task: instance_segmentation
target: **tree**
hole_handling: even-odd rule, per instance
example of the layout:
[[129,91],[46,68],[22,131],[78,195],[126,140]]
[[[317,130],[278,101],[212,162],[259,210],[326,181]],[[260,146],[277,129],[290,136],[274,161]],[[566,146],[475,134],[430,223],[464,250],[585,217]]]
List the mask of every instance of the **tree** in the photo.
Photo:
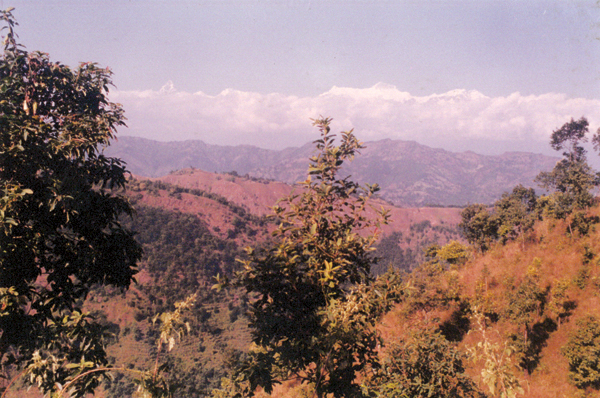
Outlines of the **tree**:
[[462,265],[469,259],[470,255],[470,251],[469,247],[464,245],[454,240],[436,250],[434,257],[441,259],[452,265]]
[[570,371],[569,372],[569,378],[573,384],[579,388],[591,387],[596,389],[600,389],[600,357],[598,354],[600,351],[600,321],[592,315],[577,321],[577,329],[570,336],[566,344],[562,349],[562,354],[568,359]]
[[461,223],[459,224],[459,228],[467,241],[482,251],[487,250],[492,242],[496,240],[498,236],[498,230],[497,219],[490,213],[485,205],[479,204],[475,204],[465,207],[461,213]]
[[[116,191],[126,184],[126,169],[119,159],[104,157],[102,150],[114,137],[118,126],[124,125],[123,109],[107,100],[111,71],[86,62],[75,69],[50,61],[48,55],[38,52],[27,52],[16,40],[14,17],[10,9],[0,13],[4,33],[4,49],[0,62],[0,183],[2,191],[0,202],[0,359],[3,366],[12,365],[26,369],[44,392],[56,391],[57,386],[92,368],[106,363],[102,330],[80,306],[93,284],[107,284],[125,288],[132,282],[142,252],[132,233],[121,226],[119,216],[133,212],[128,200]],[[95,374],[79,379],[71,396],[82,396],[96,387],[99,381]]]
[[547,306],[548,313],[557,324],[559,329],[561,324],[562,319],[566,318],[571,312],[575,304],[570,298],[568,292],[571,282],[568,278],[558,279],[549,292],[550,297]]
[[159,336],[156,342],[155,355],[155,362],[153,368],[149,370],[140,370],[127,367],[107,367],[90,369],[69,380],[66,384],[54,397],[62,398],[69,394],[70,387],[86,376],[108,371],[132,374],[138,378],[134,381],[138,386],[138,396],[144,398],[173,398],[175,393],[180,386],[173,382],[172,377],[173,370],[168,360],[161,361],[161,356],[171,351],[178,340],[191,331],[190,324],[185,320],[184,313],[188,311],[193,307],[198,294],[192,294],[185,299],[174,304],[175,310],[163,313],[157,313],[152,320],[153,325],[158,325]]
[[539,361],[539,353],[541,346],[531,339],[535,337],[534,326],[538,324],[541,319],[547,299],[546,295],[547,291],[540,286],[539,279],[539,266],[541,262],[539,258],[535,258],[533,263],[529,268],[525,277],[518,287],[507,294],[508,301],[506,309],[506,317],[519,329],[521,333],[516,333],[511,336],[513,348],[522,355],[520,363],[523,368],[528,372],[532,371]]
[[363,147],[351,131],[342,133],[340,146],[336,146],[329,126],[331,119],[326,118],[314,121],[321,133],[321,138],[315,142],[318,153],[310,159],[309,174],[299,194],[283,199],[273,212],[282,222],[274,233],[275,240],[272,246],[262,249],[247,249],[247,259],[243,260],[243,269],[237,276],[237,283],[245,288],[250,295],[256,298],[251,307],[249,317],[255,347],[250,354],[250,359],[237,376],[247,382],[246,393],[252,394],[258,385],[271,393],[273,385],[293,377],[313,385],[316,396],[322,397],[331,392],[335,397],[356,396],[360,389],[355,383],[356,375],[376,359],[377,334],[375,327],[375,314],[364,299],[366,283],[370,281],[369,271],[375,259],[371,254],[380,221],[385,221],[387,215],[382,210],[376,222],[366,217],[368,200],[378,189],[377,185],[362,187],[348,178],[339,178],[338,174],[344,161],[351,159]]
[[511,193],[505,192],[500,199],[494,203],[495,214],[498,220],[498,233],[504,240],[515,239],[520,236],[522,237],[522,243],[524,245],[525,233],[533,228],[535,221],[539,218],[537,210],[537,197],[533,188],[528,189],[520,184],[515,187]]
[[475,245],[482,251],[487,250],[491,243],[500,238],[504,242],[515,239],[519,236],[523,237],[522,244],[524,244],[525,233],[533,228],[535,221],[539,218],[537,206],[537,196],[532,188],[526,188],[519,183],[511,192],[505,192],[499,200],[494,203],[493,212],[488,211],[487,206],[480,204],[468,205],[461,213],[462,222],[458,226],[469,243]]
[[467,358],[438,331],[429,327],[424,329],[411,331],[408,336],[390,345],[381,370],[369,380],[372,392],[378,397],[444,397],[455,398],[478,397],[482,396],[474,382],[465,372],[464,362]]
[[[580,144],[587,141],[586,135],[589,131],[587,118],[583,117],[576,121],[572,119],[560,128],[554,131],[551,137],[551,147],[557,151],[564,150],[563,157],[555,166],[551,172],[543,172],[538,175],[535,180],[542,187],[548,190],[552,190],[557,193],[555,201],[558,208],[564,210],[559,212],[558,216],[566,216],[574,209],[587,207],[591,204],[593,197],[589,191],[600,184],[600,176],[587,164],[586,151]],[[597,148],[600,139],[595,136],[592,141]]]

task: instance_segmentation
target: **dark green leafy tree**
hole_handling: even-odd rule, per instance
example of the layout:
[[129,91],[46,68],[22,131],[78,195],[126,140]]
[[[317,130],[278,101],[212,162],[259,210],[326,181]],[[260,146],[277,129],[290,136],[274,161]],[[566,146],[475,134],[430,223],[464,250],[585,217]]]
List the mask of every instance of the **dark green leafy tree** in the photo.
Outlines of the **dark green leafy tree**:
[[525,327],[525,339],[530,326],[539,318],[543,310],[543,306],[545,301],[545,294],[543,289],[539,286],[537,281],[531,277],[526,277],[524,280],[514,291],[510,292],[508,299],[507,317],[517,324]]
[[525,233],[533,229],[534,224],[539,218],[537,207],[537,196],[533,188],[526,188],[520,184],[515,187],[511,193],[505,192],[500,199],[494,203],[495,215],[498,220],[498,235],[504,240],[513,240],[520,236],[524,245]]
[[242,270],[237,276],[237,280],[256,300],[252,303],[249,313],[251,330],[255,347],[250,354],[249,360],[238,374],[238,381],[246,381],[246,393],[252,394],[258,385],[271,392],[273,385],[289,379],[298,379],[313,386],[316,396],[321,397],[331,393],[336,397],[355,396],[361,391],[355,383],[356,375],[376,360],[377,333],[374,327],[378,312],[371,311],[362,298],[366,293],[364,285],[370,281],[370,269],[374,259],[371,253],[380,220],[385,222],[386,214],[382,211],[376,221],[367,217],[368,200],[379,189],[376,185],[363,188],[348,178],[340,178],[338,174],[344,161],[350,160],[363,147],[351,131],[342,133],[340,145],[334,146],[334,136],[330,132],[330,119],[321,119],[314,122],[321,132],[321,138],[315,142],[318,153],[310,159],[309,177],[302,185],[300,193],[284,199],[273,209],[281,223],[275,232],[273,245],[264,249],[248,249]]
[[569,360],[569,378],[573,384],[579,388],[584,388],[591,387],[596,389],[600,389],[600,322],[594,316],[590,316],[577,321],[577,329],[570,336],[566,344],[562,349],[562,354]]
[[[588,207],[592,203],[593,195],[589,192],[600,184],[599,175],[587,164],[586,151],[581,144],[587,141],[586,135],[589,131],[587,118],[583,117],[576,121],[572,119],[560,128],[554,131],[551,137],[551,147],[558,151],[563,150],[563,158],[557,163],[552,171],[539,173],[536,179],[540,186],[555,193],[556,211],[557,216],[563,218],[569,214],[575,209],[580,209]],[[600,141],[600,138],[593,137],[593,142],[596,147]]]
[[475,204],[467,206],[461,213],[461,221],[459,227],[463,235],[469,243],[484,251],[488,249],[492,243],[500,239],[502,243],[521,237],[524,246],[526,233],[532,230],[535,223],[540,217],[537,196],[532,188],[526,188],[522,185],[518,185],[510,192],[505,192],[499,200],[494,203],[492,213],[485,205]]
[[498,237],[498,230],[497,219],[490,213],[485,205],[479,204],[475,204],[465,207],[461,213],[461,222],[459,228],[467,241],[482,251],[488,250],[490,246]]
[[[26,51],[16,40],[15,23],[11,10],[0,12],[4,35],[3,52],[0,60],[0,252],[0,360],[5,369],[11,365],[28,370],[32,381],[47,393],[79,374],[106,363],[101,330],[90,316],[82,311],[81,302],[93,284],[106,284],[127,288],[133,279],[141,250],[132,233],[122,227],[118,220],[119,215],[132,213],[127,198],[115,193],[126,184],[126,169],[119,159],[105,157],[101,151],[113,139],[117,127],[124,124],[123,109],[108,101],[106,95],[111,84],[110,71],[91,63],[81,64],[76,70],[50,60],[46,54]],[[79,379],[71,393],[74,398],[97,387],[98,377],[90,375]]]
[[526,277],[517,288],[508,294],[508,305],[506,311],[506,315],[517,327],[521,331],[512,336],[513,344],[513,348],[522,354],[521,365],[526,371],[531,372],[539,360],[539,351],[542,347],[538,347],[532,339],[534,336],[534,326],[540,322],[546,300],[546,291],[540,287],[538,278],[534,275],[527,275]]
[[526,188],[522,185],[518,185],[510,192],[505,192],[499,200],[494,203],[493,212],[489,211],[487,206],[480,204],[466,206],[461,213],[461,221],[459,228],[467,241],[482,251],[489,249],[490,245],[499,239],[504,243],[521,237],[523,245],[525,241],[525,233],[533,228],[534,222],[540,218],[537,203],[537,197],[533,188]]
[[466,358],[461,352],[438,331],[428,328],[424,330],[415,330],[402,340],[392,343],[388,348],[381,368],[369,381],[371,397],[444,397],[455,398],[478,397],[483,396],[473,381],[465,372],[464,362]]

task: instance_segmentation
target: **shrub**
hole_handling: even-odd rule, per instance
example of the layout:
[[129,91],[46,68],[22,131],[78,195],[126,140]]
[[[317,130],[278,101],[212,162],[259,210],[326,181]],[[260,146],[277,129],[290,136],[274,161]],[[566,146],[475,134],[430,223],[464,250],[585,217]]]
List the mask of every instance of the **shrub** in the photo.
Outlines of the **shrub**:
[[382,397],[479,397],[480,393],[471,379],[464,373],[463,356],[439,331],[431,329],[414,331],[408,337],[393,344],[390,348],[379,373],[370,380],[371,387],[370,392]]
[[562,354],[569,360],[569,378],[572,383],[579,388],[583,388],[592,387],[596,389],[600,388],[600,323],[596,317],[590,316],[577,321],[577,329],[570,336],[566,344],[562,349]]
[[464,264],[468,259],[470,255],[470,251],[468,247],[456,241],[451,241],[437,251],[437,257],[438,257],[446,261],[450,264]]

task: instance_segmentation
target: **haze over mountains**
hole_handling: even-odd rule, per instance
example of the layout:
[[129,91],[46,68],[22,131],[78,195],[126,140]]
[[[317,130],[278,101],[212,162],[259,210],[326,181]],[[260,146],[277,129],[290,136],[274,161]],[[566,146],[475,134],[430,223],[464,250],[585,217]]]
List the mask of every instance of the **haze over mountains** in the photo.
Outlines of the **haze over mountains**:
[[[558,158],[524,152],[508,152],[498,156],[480,155],[473,152],[456,153],[419,144],[413,141],[386,140],[365,143],[366,147],[343,171],[362,183],[378,183],[381,187],[381,197],[399,206],[418,206],[429,205],[458,206],[470,203],[491,203],[518,184],[535,187],[533,180],[539,172],[551,170]],[[162,142],[136,137],[122,136],[106,150],[108,155],[121,158],[127,162],[129,170],[137,176],[158,177],[183,168],[197,168],[210,172],[235,172],[239,174],[280,181],[292,184],[305,179],[308,161],[314,150],[314,145],[310,143],[298,148],[287,148],[283,150],[270,150],[248,145],[236,146],[211,145],[198,140],[186,141]]]

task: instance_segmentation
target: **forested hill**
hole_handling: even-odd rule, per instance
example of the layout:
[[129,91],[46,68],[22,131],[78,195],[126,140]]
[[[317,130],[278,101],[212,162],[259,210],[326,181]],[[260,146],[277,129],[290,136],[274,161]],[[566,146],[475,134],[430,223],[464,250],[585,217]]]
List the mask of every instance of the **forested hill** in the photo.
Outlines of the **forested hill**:
[[[131,189],[140,190],[132,196],[142,198],[145,205],[192,214],[206,221],[209,227],[216,228],[222,232],[229,230],[233,221],[232,216],[222,215],[221,206],[214,207],[214,202],[205,198],[201,201],[189,193],[195,192],[219,198],[249,214],[263,216],[272,214],[272,208],[278,200],[287,196],[293,192],[297,194],[301,192],[301,187],[278,182],[238,175],[233,173],[210,173],[197,169],[183,169],[165,176],[149,180],[133,181]],[[379,247],[382,260],[374,272],[379,273],[385,271],[389,265],[405,269],[411,269],[423,258],[422,248],[434,243],[443,244],[455,239],[460,239],[457,226],[460,221],[460,209],[451,207],[400,208],[375,198],[372,204],[374,208],[384,207],[390,212],[390,223],[381,226],[381,240]],[[155,194],[141,194],[151,188]],[[368,213],[374,217],[372,208]],[[157,186],[163,187],[162,191],[156,189]]]
[[[87,306],[97,314],[115,335],[109,346],[109,352],[117,364],[136,369],[151,368],[157,331],[152,322],[153,315],[172,309],[174,302],[194,293],[198,294],[196,306],[189,318],[192,331],[170,354],[178,381],[182,384],[179,397],[208,397],[211,390],[219,386],[220,378],[226,374],[227,363],[234,362],[247,350],[250,340],[245,314],[251,301],[243,291],[235,290],[223,295],[210,289],[216,275],[230,275],[241,265],[235,259],[244,257],[243,248],[268,241],[276,224],[264,216],[267,206],[273,205],[275,200],[288,194],[292,190],[289,185],[227,174],[217,174],[188,169],[159,179],[131,179],[126,192],[137,211],[132,219],[125,217],[122,222],[135,231],[138,241],[143,245],[144,253],[136,283],[127,293],[99,287],[93,292]],[[407,269],[413,268],[422,257],[422,248],[435,242],[442,244],[458,237],[456,226],[459,220],[459,208],[402,209],[389,206],[392,222],[385,229],[377,254],[383,260],[371,270],[379,275],[392,266]],[[113,382],[107,383],[97,396],[111,398],[131,396],[136,388],[129,375],[117,373]],[[253,201],[266,207],[258,207]]]
[[[366,143],[366,147],[354,161],[346,165],[344,172],[352,175],[354,179],[362,183],[377,183],[382,187],[381,196],[394,204],[407,207],[429,205],[464,205],[470,203],[492,203],[504,193],[520,183],[529,188],[534,186],[532,181],[539,172],[551,170],[558,159],[544,155],[521,152],[506,153],[498,156],[486,156],[470,152],[456,153],[424,146],[412,141],[384,140]],[[166,175],[175,170],[192,167],[211,172],[229,172],[291,183],[305,180],[307,159],[312,155],[314,147],[310,144],[297,148],[288,148],[280,151],[268,150],[250,146],[226,146],[210,145],[201,141],[161,142],[124,136],[107,149],[107,154],[124,159],[133,173],[141,176],[154,177]]]

